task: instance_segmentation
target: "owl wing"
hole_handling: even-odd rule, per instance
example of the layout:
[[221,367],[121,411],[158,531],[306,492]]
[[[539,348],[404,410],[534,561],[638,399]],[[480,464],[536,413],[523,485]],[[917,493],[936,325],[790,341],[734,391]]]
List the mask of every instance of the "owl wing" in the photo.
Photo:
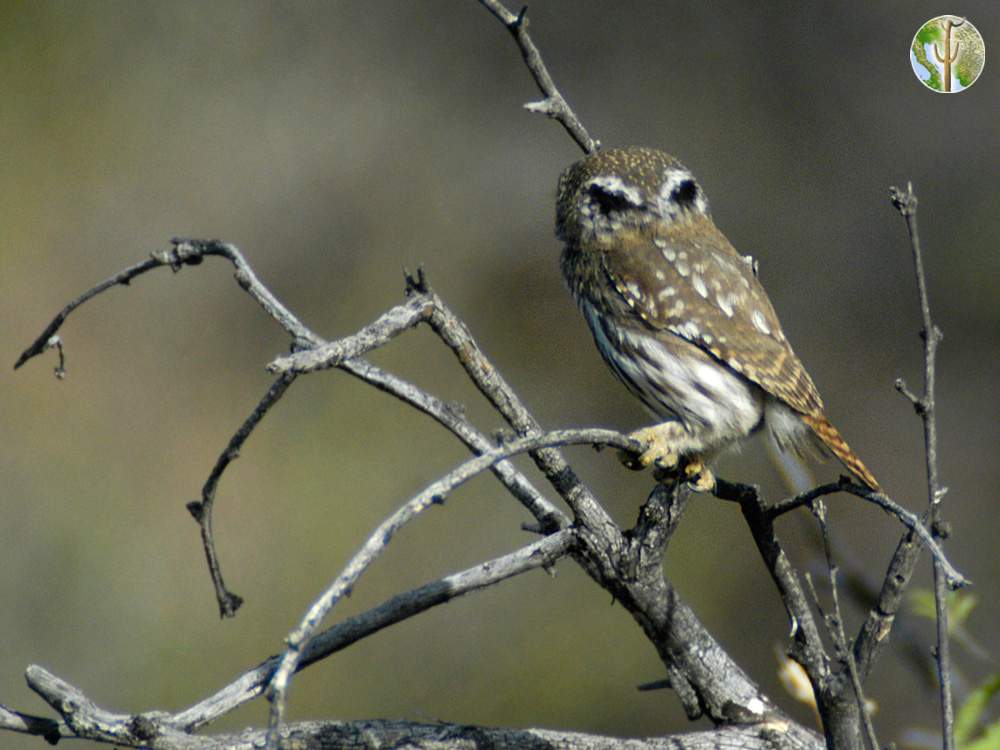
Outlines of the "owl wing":
[[811,415],[822,414],[823,404],[812,380],[786,340],[775,312],[766,293],[757,278],[751,260],[739,256],[721,232],[710,225],[679,242],[668,234],[626,243],[627,250],[605,252],[602,258],[603,269],[624,303],[649,328],[679,336],[697,346],[800,413]]

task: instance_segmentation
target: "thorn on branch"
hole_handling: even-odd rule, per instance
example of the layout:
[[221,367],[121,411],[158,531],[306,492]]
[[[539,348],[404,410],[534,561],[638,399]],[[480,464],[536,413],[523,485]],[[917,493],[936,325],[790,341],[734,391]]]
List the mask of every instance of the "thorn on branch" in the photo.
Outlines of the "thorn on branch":
[[234,616],[245,601],[240,595],[227,591],[223,600],[220,604],[220,617],[225,618],[230,618]]
[[65,378],[66,374],[65,365],[65,358],[63,344],[59,335],[53,335],[46,343],[45,348],[56,348],[58,353],[58,362],[54,370],[55,377],[60,380]]
[[528,6],[526,5],[521,8],[516,18],[507,25],[513,31],[527,27],[527,16]]
[[637,689],[642,692],[659,690],[664,689],[669,689],[672,687],[669,679],[663,679],[637,685]]
[[428,293],[429,287],[423,265],[421,264],[417,266],[416,275],[411,274],[407,267],[403,269],[406,286],[405,291],[406,296],[409,297],[415,293],[422,294]]
[[595,152],[598,147],[597,142],[592,139],[584,126],[559,92],[527,30],[528,25],[527,6],[524,6],[516,16],[496,0],[480,0],[481,4],[489,10],[491,14],[501,22],[514,39],[520,50],[525,63],[544,99],[540,104],[527,105],[529,110],[542,112],[560,123],[585,153],[590,154]]

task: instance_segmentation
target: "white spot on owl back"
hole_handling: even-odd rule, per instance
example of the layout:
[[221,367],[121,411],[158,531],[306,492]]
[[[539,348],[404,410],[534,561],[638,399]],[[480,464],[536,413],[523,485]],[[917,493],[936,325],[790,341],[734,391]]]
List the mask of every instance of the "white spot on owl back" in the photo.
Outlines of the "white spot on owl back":
[[692,277],[692,286],[698,294],[704,298],[708,298],[708,289],[702,277],[696,273]]
[[678,332],[685,337],[691,339],[698,339],[700,332],[700,330],[697,324],[694,320],[688,319],[677,325],[675,327]]
[[663,254],[666,260],[671,263],[675,261],[677,257],[675,250],[669,247],[665,247],[663,250]]
[[731,318],[734,314],[733,303],[733,299],[732,295],[724,294],[719,294],[716,299],[719,307],[726,316]]
[[677,272],[682,276],[687,277],[690,271],[690,268],[687,262],[683,260],[678,259],[675,265]]
[[751,319],[756,328],[766,335],[770,335],[771,330],[763,313],[758,309],[754,309]]
[[654,238],[654,245],[662,250],[667,247],[667,241],[663,238],[658,236]]
[[660,281],[664,281],[665,279],[665,275],[662,270],[657,270],[655,274],[657,280]]
[[630,297],[638,299],[641,298],[641,290],[635,282],[626,282],[626,289]]
[[[676,291],[675,287],[671,286],[666,286],[659,291],[657,296],[660,301],[664,301],[669,297],[674,295]],[[658,274],[659,277],[659,271]]]

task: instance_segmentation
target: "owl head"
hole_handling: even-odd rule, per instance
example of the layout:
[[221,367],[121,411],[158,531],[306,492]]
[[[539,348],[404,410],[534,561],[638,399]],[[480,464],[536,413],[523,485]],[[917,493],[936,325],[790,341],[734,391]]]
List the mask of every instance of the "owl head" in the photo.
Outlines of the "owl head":
[[601,150],[582,159],[566,170],[559,179],[556,218],[556,235],[569,244],[598,240],[629,228],[640,228],[655,222],[672,223],[710,215],[707,199],[691,172],[672,156],[659,150],[642,147],[624,147]]

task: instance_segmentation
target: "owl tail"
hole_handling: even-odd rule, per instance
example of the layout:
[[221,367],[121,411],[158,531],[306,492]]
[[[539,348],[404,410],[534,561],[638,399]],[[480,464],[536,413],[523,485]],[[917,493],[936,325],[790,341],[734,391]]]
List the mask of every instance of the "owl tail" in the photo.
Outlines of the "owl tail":
[[865,465],[859,457],[855,454],[836,428],[821,414],[800,414],[801,418],[822,442],[843,464],[853,475],[871,489],[877,492],[883,492],[874,476]]

